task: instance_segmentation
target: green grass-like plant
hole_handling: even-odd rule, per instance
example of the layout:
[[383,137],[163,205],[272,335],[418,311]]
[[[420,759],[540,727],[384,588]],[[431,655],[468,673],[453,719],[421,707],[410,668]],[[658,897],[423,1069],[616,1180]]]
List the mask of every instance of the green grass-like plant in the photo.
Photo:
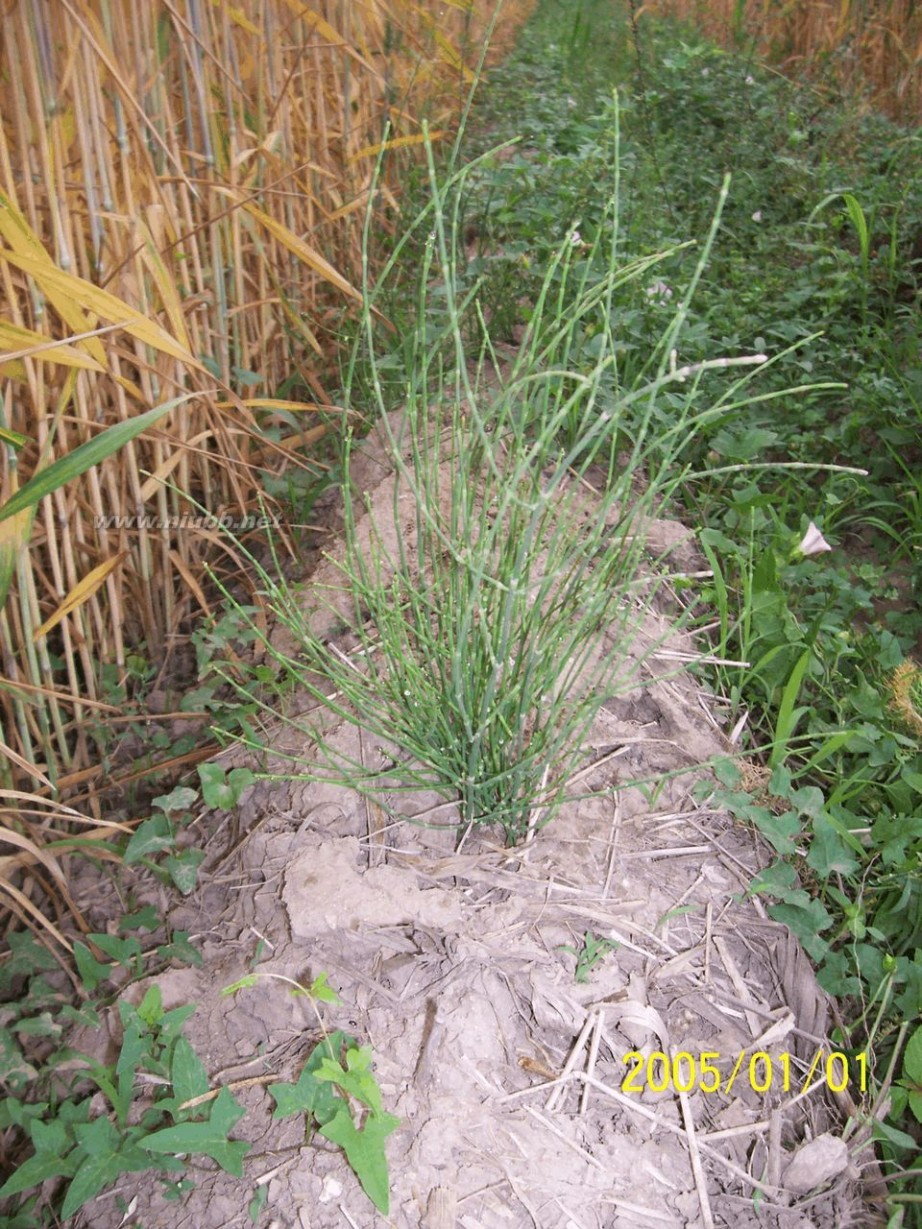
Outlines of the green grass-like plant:
[[[646,522],[661,515],[685,472],[676,459],[700,426],[734,416],[752,395],[746,387],[765,356],[717,357],[681,367],[676,359],[692,295],[712,251],[727,183],[689,281],[644,361],[622,375],[615,293],[657,265],[663,255],[624,260],[620,250],[617,112],[609,164],[614,183],[603,220],[590,244],[578,237],[578,219],[567,219],[513,360],[501,366],[473,284],[465,282],[460,255],[462,205],[478,162],[440,174],[429,156],[429,200],[396,248],[381,280],[366,288],[364,326],[347,369],[343,405],[354,410],[357,389],[374,396],[395,473],[393,512],[370,527],[349,476],[355,440],[344,440],[345,548],[337,560],[342,582],[330,603],[352,638],[349,650],[319,634],[305,597],[262,573],[265,594],[298,650],[287,656],[264,637],[275,664],[325,706],[396,749],[392,766],[381,771],[342,757],[315,726],[308,728],[322,755],[313,771],[364,789],[432,788],[458,803],[459,825],[499,824],[513,843],[552,818],[583,755],[583,739],[604,700],[639,684],[640,665],[658,645],[638,649],[634,636],[646,612],[662,596],[666,575],[655,563],[643,568]],[[415,308],[398,354],[404,395],[401,421],[388,417],[384,389],[394,384],[394,348],[382,352],[375,307],[412,244],[419,268]],[[712,371],[746,368],[715,391]],[[400,518],[412,507],[413,529],[405,541]]]
[[582,944],[579,948],[572,945],[561,945],[558,950],[566,952],[576,957],[576,964],[574,972],[574,978],[577,983],[584,984],[589,982],[592,970],[602,961],[605,956],[619,947],[619,943],[605,938],[596,938],[590,930],[584,933]]

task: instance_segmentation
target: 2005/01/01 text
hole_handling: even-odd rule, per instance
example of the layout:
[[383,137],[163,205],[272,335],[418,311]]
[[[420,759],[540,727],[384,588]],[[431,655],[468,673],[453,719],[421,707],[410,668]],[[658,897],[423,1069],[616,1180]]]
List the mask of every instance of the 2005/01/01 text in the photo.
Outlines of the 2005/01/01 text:
[[622,1092],[640,1094],[647,1090],[658,1093],[670,1090],[683,1093],[695,1091],[729,1094],[738,1081],[747,1081],[754,1092],[765,1095],[774,1087],[777,1091],[804,1093],[822,1081],[834,1092],[842,1092],[854,1082],[861,1093],[867,1090],[867,1053],[860,1052],[851,1056],[840,1051],[826,1052],[818,1048],[808,1069],[802,1073],[796,1060],[787,1051],[772,1055],[765,1051],[741,1052],[730,1069],[729,1061],[723,1064],[729,1075],[719,1065],[723,1056],[717,1051],[703,1051],[697,1057],[686,1050],[670,1055],[657,1050],[647,1055],[637,1050],[626,1053],[622,1060],[629,1070],[621,1086]]

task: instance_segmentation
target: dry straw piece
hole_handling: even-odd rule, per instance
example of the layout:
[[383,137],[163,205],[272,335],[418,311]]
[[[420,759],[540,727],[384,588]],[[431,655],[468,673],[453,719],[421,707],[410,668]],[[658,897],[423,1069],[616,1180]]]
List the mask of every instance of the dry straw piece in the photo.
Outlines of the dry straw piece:
[[812,76],[814,69],[830,72],[839,87],[859,97],[868,91],[873,104],[897,120],[916,125],[922,112],[922,76],[918,70],[922,59],[922,10],[914,0],[889,0],[884,4],[860,0],[803,0],[782,5],[773,0],[660,0],[652,0],[642,7],[648,12],[675,17],[726,46],[745,45],[779,66],[790,76]]
[[899,718],[905,728],[922,739],[922,669],[912,658],[906,658],[893,672],[890,678],[890,707]]
[[[0,508],[32,478],[113,426],[183,396],[151,429],[19,514],[0,523],[0,655],[0,786],[77,800],[98,817],[102,768],[91,726],[108,721],[104,668],[123,678],[132,649],[156,663],[208,603],[202,560],[224,558],[229,572],[242,571],[232,543],[212,526],[188,530],[188,515],[201,510],[238,517],[254,510],[263,472],[305,466],[311,445],[335,416],[326,385],[342,320],[361,301],[361,237],[376,162],[385,138],[394,147],[377,182],[376,225],[392,225],[400,167],[417,152],[423,118],[449,136],[470,87],[495,5],[479,0],[315,0],[242,0],[234,5],[198,0],[12,0],[0,17]],[[529,6],[507,3],[501,33],[508,35]]]

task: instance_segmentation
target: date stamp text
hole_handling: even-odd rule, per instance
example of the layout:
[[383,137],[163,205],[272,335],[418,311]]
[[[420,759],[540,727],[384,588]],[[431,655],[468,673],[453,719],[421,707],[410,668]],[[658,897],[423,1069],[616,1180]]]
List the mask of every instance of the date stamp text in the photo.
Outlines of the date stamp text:
[[623,1093],[640,1094],[647,1090],[658,1094],[669,1090],[682,1093],[700,1092],[730,1094],[736,1086],[747,1086],[760,1096],[773,1090],[787,1093],[804,1094],[821,1081],[834,1093],[840,1093],[853,1086],[863,1093],[867,1087],[867,1053],[849,1054],[818,1049],[806,1071],[787,1051],[772,1055],[765,1051],[742,1051],[732,1063],[717,1051],[703,1051],[697,1055],[682,1050],[672,1055],[657,1050],[648,1055],[636,1050],[626,1053],[622,1061],[629,1068],[621,1087]]

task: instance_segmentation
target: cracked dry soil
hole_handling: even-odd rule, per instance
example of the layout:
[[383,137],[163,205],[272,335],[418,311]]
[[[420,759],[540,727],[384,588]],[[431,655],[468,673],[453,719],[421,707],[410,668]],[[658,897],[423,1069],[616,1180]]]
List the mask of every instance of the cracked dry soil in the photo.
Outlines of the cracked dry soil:
[[[804,1074],[825,1037],[826,1002],[799,947],[745,890],[767,855],[752,834],[698,796],[709,762],[730,748],[709,701],[688,674],[676,674],[675,652],[695,653],[690,637],[666,633],[668,614],[649,610],[637,637],[660,645],[638,668],[635,687],[600,710],[579,785],[586,798],[569,804],[524,848],[502,848],[491,831],[474,830],[462,845],[442,799],[432,794],[401,795],[397,814],[330,783],[261,781],[248,790],[235,814],[205,813],[198,824],[208,852],[194,896],[170,908],[171,926],[190,931],[205,958],[200,968],[176,968],[158,978],[166,1006],[199,1005],[185,1031],[217,1087],[229,1084],[246,1111],[234,1134],[252,1142],[242,1182],[193,1157],[194,1190],[168,1203],[154,1175],[129,1175],[77,1215],[76,1226],[215,1229],[252,1224],[247,1208],[259,1187],[269,1191],[257,1224],[280,1229],[416,1229],[706,1229],[710,1226],[834,1229],[871,1222],[841,1128],[849,1106],[818,1083],[800,1097]],[[318,1136],[306,1140],[302,1119],[272,1122],[268,1082],[295,1079],[319,1034],[310,1006],[270,979],[228,998],[220,990],[250,971],[258,949],[260,969],[308,982],[325,971],[342,1004],[322,1007],[326,1027],[343,1028],[371,1047],[386,1109],[402,1122],[387,1144],[391,1184],[390,1215],[376,1213],[340,1151]],[[358,459],[378,526],[399,518],[386,451],[378,434]],[[227,760],[272,769],[274,751],[299,754],[309,768],[311,741],[284,725],[260,762],[237,750]],[[617,944],[578,983],[573,953],[587,932]],[[367,737],[347,723],[329,728],[328,739],[357,760],[368,756]],[[694,566],[687,530],[658,521],[648,528],[674,547],[679,566]],[[629,783],[670,774],[654,795]],[[686,1055],[669,1071],[649,1055]],[[438,827],[424,820],[439,803]],[[127,991],[140,999],[148,982]]]

